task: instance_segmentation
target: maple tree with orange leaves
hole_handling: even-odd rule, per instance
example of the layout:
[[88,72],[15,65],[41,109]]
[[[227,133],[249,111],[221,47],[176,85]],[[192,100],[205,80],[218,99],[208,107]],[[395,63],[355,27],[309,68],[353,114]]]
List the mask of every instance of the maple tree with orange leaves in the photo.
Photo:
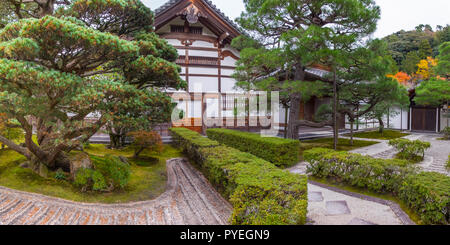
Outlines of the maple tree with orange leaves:
[[399,82],[400,84],[407,85],[408,83],[408,82],[413,78],[406,73],[401,71],[394,75],[390,74],[386,77],[393,78]]

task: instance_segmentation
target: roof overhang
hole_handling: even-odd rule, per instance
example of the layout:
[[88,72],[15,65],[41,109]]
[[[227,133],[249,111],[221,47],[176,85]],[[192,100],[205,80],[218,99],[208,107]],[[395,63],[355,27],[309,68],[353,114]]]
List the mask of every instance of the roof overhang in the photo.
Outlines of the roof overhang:
[[171,0],[158,9],[155,10],[155,29],[156,31],[177,17],[181,17],[192,23],[200,23],[212,31],[216,36],[217,34],[220,43],[231,43],[231,40],[242,34],[238,26],[221,12],[208,0]]

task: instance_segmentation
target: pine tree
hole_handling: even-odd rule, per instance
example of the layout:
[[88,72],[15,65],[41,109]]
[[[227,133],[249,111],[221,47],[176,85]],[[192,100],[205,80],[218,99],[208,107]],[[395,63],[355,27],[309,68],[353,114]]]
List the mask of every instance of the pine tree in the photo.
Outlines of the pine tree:
[[[0,141],[31,160],[36,171],[43,165],[53,169],[60,167],[68,171],[70,163],[66,154],[87,140],[110,121],[128,125],[143,125],[154,119],[163,120],[169,118],[171,107],[170,98],[160,92],[160,88],[171,87],[180,88],[186,85],[179,77],[180,68],[171,62],[176,59],[176,50],[151,32],[153,13],[138,0],[125,1],[121,0],[83,0],[65,1],[43,0],[46,4],[39,4],[33,13],[37,13],[39,18],[23,19],[9,24],[0,31],[0,113],[5,113],[7,117],[18,121],[25,134],[25,147],[17,144],[0,135]],[[91,122],[85,120],[88,115],[96,115],[98,120]],[[32,139],[36,130],[37,142]],[[18,8],[16,15],[20,14],[22,10]],[[58,9],[58,4],[65,6]]]
[[411,52],[409,52],[406,57],[401,66],[402,70],[409,74],[414,74],[417,70],[417,65],[420,61],[421,60],[417,52],[413,51]]
[[[344,1],[338,0],[317,0],[312,2],[304,0],[244,0],[246,10],[237,20],[241,26],[248,30],[252,37],[262,45],[258,48],[251,47],[241,53],[241,58],[250,60],[251,56],[260,62],[239,63],[242,68],[237,70],[237,76],[249,79],[244,81],[257,81],[271,75],[275,72],[285,78],[281,84],[279,79],[273,79],[274,85],[289,89],[290,110],[288,128],[288,138],[298,138],[298,129],[299,125],[319,126],[328,125],[330,122],[317,123],[299,120],[300,111],[299,105],[303,95],[301,89],[305,79],[305,68],[310,65],[321,61],[327,51],[325,47],[332,36],[336,36],[335,40],[341,38],[341,42],[348,42],[347,38],[356,39],[367,35],[375,31],[377,21],[380,15],[380,10],[373,0]],[[262,56],[276,57],[276,68],[270,59],[257,58],[255,56]]]
[[433,52],[432,48],[428,40],[425,39],[421,41],[419,46],[418,55],[420,59],[426,59],[428,57],[432,56],[432,52]]

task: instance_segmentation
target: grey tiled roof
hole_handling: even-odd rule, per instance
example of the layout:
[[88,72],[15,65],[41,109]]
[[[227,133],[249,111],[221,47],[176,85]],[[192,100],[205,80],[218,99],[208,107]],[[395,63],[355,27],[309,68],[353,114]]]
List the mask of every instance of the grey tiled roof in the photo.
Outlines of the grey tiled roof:
[[331,74],[330,72],[322,69],[314,68],[308,67],[310,68],[306,68],[305,71],[306,72],[324,79],[329,77]]
[[[235,22],[230,19],[210,1],[208,0],[203,0],[203,2],[204,2],[210,7],[225,21],[232,26],[238,31],[241,33],[245,33],[244,32]],[[169,9],[171,7],[183,0],[170,0],[168,1],[160,7],[154,11],[156,15],[158,15]]]

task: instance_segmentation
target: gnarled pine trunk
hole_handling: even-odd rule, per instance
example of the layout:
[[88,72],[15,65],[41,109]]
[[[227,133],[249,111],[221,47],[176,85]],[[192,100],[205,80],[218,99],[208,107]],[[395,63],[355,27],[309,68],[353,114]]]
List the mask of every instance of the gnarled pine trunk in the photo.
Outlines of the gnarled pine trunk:
[[384,133],[384,123],[382,119],[382,117],[378,117],[377,120],[378,118],[379,126],[379,133],[382,134]]
[[[287,133],[287,137],[291,139],[298,139],[299,137],[299,125],[297,122],[300,118],[299,119],[300,113],[300,105],[301,99],[302,97],[300,93],[293,93],[290,99],[291,103],[289,115],[289,120]],[[297,63],[295,67],[295,71],[294,80],[297,82],[301,83],[305,78],[305,74],[304,67],[301,63]]]

